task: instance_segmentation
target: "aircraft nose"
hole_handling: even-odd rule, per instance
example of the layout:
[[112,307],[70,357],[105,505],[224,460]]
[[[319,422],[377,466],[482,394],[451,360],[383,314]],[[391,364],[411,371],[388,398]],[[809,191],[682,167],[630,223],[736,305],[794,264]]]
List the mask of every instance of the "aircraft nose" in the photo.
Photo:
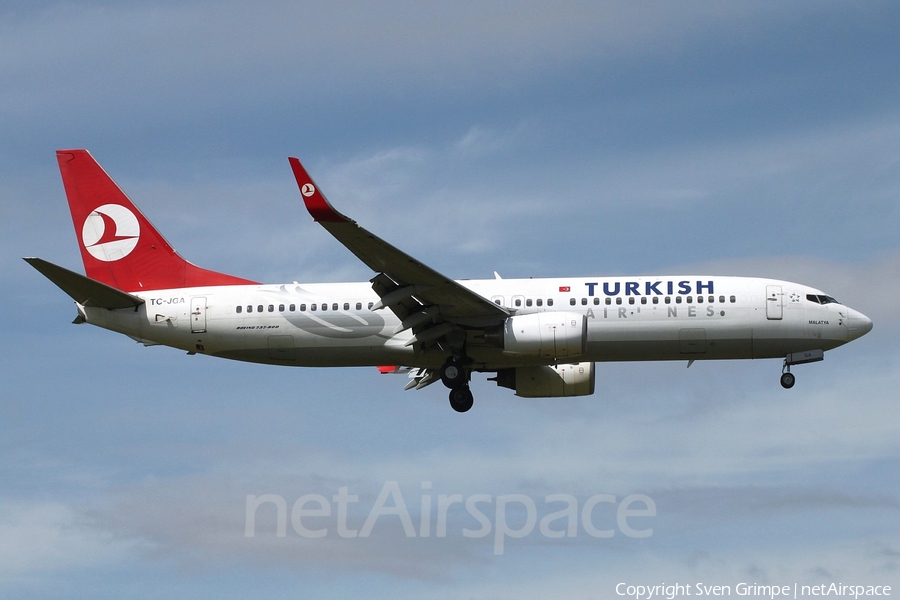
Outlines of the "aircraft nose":
[[871,320],[863,314],[853,309],[849,309],[848,328],[849,340],[851,341],[861,337],[873,329],[873,324]]

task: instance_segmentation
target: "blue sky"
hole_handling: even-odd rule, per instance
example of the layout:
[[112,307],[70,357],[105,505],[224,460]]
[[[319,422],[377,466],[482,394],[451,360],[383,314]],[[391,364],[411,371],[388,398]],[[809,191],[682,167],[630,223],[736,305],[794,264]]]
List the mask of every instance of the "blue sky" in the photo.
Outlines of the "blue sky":
[[[0,330],[0,595],[10,598],[351,597],[527,598],[614,597],[616,583],[813,584],[835,582],[900,587],[900,357],[895,299],[900,295],[900,78],[899,7],[890,3],[389,3],[309,6],[293,2],[97,2],[6,2],[0,9],[0,273],[7,313]],[[599,364],[597,393],[587,398],[525,400],[476,377],[476,408],[462,416],[450,410],[441,387],[403,393],[404,379],[367,370],[289,369],[234,363],[142,346],[107,331],[69,324],[76,314],[68,298],[20,259],[32,255],[82,270],[53,151],[86,146],[184,257],[203,266],[266,282],[366,280],[372,274],[307,216],[285,157],[298,155],[336,207],[431,266],[454,277],[701,273],[778,277],[819,287],[874,319],[872,334],[798,369],[795,389],[779,388],[779,361]],[[246,496],[278,495],[290,506],[306,493],[331,498],[344,487],[361,498],[348,518],[359,529],[387,482],[395,482],[418,526],[421,496],[453,495],[526,496],[536,502],[539,519],[557,509],[545,496],[648,496],[658,514],[633,521],[654,528],[649,538],[544,537],[537,530],[494,553],[494,537],[464,537],[478,523],[463,510],[450,510],[447,537],[406,538],[399,517],[383,516],[367,539],[339,538],[333,518],[309,521],[331,529],[323,539],[275,535],[274,510],[260,511],[256,536],[245,537]],[[597,523],[615,526],[615,507],[597,508]],[[510,509],[511,527],[523,525],[526,514]]]

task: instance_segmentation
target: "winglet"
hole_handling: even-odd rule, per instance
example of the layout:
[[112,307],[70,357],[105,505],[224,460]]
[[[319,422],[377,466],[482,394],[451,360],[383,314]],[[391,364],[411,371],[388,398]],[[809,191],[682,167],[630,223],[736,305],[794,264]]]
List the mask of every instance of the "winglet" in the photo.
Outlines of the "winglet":
[[320,191],[297,158],[289,157],[289,161],[306,207],[316,222],[350,223],[352,220],[336,211]]

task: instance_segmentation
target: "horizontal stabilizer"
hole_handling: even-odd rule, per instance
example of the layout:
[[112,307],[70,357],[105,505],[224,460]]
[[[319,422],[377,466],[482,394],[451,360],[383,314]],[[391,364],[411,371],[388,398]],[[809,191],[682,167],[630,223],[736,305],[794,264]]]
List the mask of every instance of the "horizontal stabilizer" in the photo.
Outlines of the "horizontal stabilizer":
[[115,309],[136,307],[144,303],[143,299],[119,290],[100,282],[38,258],[23,258],[27,262],[81,305],[85,306]]

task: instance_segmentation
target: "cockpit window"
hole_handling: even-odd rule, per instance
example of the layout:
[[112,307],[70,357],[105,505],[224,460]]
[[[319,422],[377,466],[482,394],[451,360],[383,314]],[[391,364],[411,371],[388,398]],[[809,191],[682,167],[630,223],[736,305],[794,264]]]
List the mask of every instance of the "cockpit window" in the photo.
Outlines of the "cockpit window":
[[807,294],[807,300],[818,304],[822,304],[839,303],[836,299],[830,296],[824,295]]

